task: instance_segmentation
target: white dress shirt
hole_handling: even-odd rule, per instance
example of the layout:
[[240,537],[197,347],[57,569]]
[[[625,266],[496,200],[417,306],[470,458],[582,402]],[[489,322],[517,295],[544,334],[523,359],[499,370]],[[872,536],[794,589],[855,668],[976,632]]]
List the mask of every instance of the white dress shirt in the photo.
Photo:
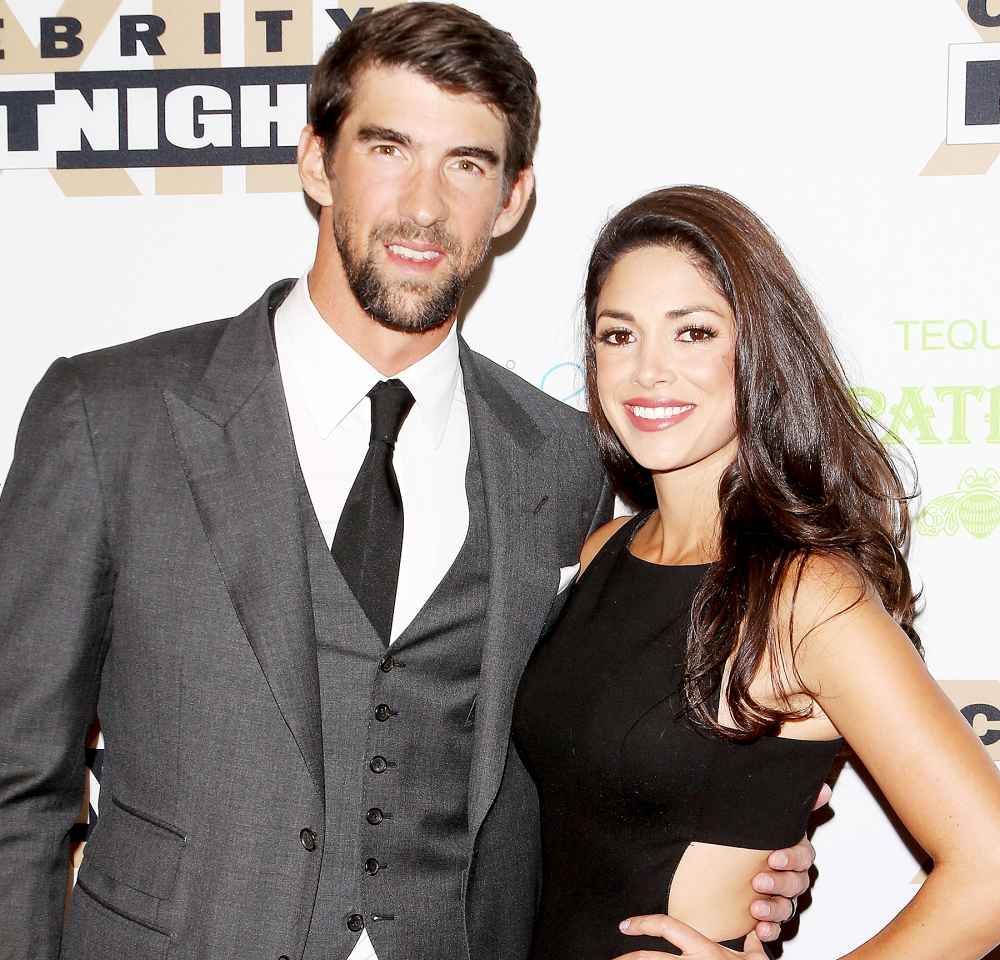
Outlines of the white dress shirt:
[[[413,620],[457,558],[468,532],[469,508],[465,483],[471,436],[459,356],[457,331],[454,326],[444,341],[430,354],[395,376],[408,387],[415,401],[401,428],[392,458],[403,502],[404,531],[391,637],[394,641]],[[301,277],[276,312],[274,326],[277,355],[296,449],[312,504],[328,546],[332,544],[343,507],[369,447],[372,409],[367,393],[377,382],[387,379],[358,354],[324,321],[311,299],[306,276]],[[378,960],[365,930],[347,960]]]

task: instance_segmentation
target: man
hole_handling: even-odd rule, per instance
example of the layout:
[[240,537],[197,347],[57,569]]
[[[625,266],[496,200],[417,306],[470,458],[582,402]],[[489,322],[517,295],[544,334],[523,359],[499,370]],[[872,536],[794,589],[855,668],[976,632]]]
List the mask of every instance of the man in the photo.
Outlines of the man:
[[[496,238],[514,228],[530,199],[538,110],[533,72],[509,37],[460,8],[421,3],[372,14],[347,29],[318,65],[299,156],[303,189],[320,212],[316,256],[307,278],[275,284],[245,314],[54,363],[30,399],[0,506],[0,698],[5,742],[0,770],[0,895],[4,904],[0,956],[12,958],[244,958],[337,960],[526,956],[537,885],[537,799],[508,736],[513,693],[533,643],[561,607],[583,538],[610,512],[611,501],[583,418],[467,349],[454,322],[465,284]],[[64,931],[62,916],[69,828],[79,807],[85,730],[96,714],[107,742],[98,822],[88,844]],[[770,875],[777,892],[800,892],[802,875]],[[791,868],[808,866],[808,848],[787,851]],[[775,898],[773,919],[785,919],[790,904]]]

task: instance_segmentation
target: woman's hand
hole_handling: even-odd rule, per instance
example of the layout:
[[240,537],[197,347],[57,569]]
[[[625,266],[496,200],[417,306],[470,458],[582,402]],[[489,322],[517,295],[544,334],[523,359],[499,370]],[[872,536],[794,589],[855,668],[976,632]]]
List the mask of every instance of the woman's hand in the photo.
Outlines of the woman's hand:
[[[657,914],[629,918],[620,925],[621,931],[628,935],[640,935],[660,937],[683,951],[682,956],[696,960],[732,960],[737,957],[746,960],[768,960],[760,941],[754,933],[747,934],[743,952],[734,951],[708,939],[692,927],[667,915]],[[615,960],[667,960],[674,955],[646,950],[642,950],[620,956]]]

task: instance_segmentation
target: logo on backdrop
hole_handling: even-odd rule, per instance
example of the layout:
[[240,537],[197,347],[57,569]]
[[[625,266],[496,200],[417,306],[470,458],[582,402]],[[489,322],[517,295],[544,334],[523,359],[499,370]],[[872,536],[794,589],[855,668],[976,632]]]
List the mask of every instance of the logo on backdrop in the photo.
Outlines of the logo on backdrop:
[[991,13],[989,9],[990,5],[989,0],[969,0],[968,5],[968,12],[970,17],[974,22],[983,27],[1000,27],[1000,13],[996,14]]
[[[121,0],[65,0],[58,16],[41,16],[29,22],[15,17],[8,3],[0,0],[0,169],[49,169],[67,194],[118,195],[139,192],[126,170],[134,167],[174,171],[157,180],[157,193],[216,193],[222,190],[221,170],[204,169],[238,165],[261,168],[248,176],[247,189],[299,189],[294,169],[296,143],[307,116],[308,85],[316,48],[323,46],[356,19],[402,0],[383,0],[353,7],[331,6],[314,14],[312,0],[286,0],[281,4],[209,0],[194,7],[154,0],[152,14],[120,14]],[[242,66],[223,66],[223,56],[237,41],[243,44]],[[244,19],[238,40],[227,27],[241,26],[234,16]],[[93,190],[71,188],[82,183],[97,184]],[[110,176],[94,177],[94,171],[111,171]]]
[[962,714],[993,759],[1000,762],[1000,681],[981,679],[979,680],[961,680],[941,681],[941,686]]
[[[1000,760],[1000,694],[1000,684],[990,684],[993,696],[984,702],[982,697],[961,707],[961,712],[994,760]],[[980,684],[984,693],[987,684]]]
[[926,536],[955,535],[963,531],[978,539],[987,539],[1000,525],[1000,473],[994,469],[987,469],[981,473],[969,468],[962,476],[956,491],[934,498],[922,510],[917,519],[917,531]]
[[996,10],[995,0],[956,0],[984,42],[952,44],[949,48],[947,128],[946,138],[922,171],[923,175],[959,175],[986,174],[1000,154],[1000,11]]
[[582,410],[586,408],[585,385],[585,372],[581,363],[572,361],[568,361],[554,364],[543,375],[538,384],[540,388],[552,396],[578,409]]
[[[993,383],[948,383],[937,385],[905,385],[893,388],[891,392],[867,385],[855,386],[854,392],[860,405],[883,424],[886,432],[883,439],[890,444],[898,440],[908,445],[968,445],[974,443],[1000,444],[1000,385]],[[935,320],[895,320],[901,349],[905,352],[958,351],[1000,355],[1000,326],[987,320],[958,319],[953,321]]]

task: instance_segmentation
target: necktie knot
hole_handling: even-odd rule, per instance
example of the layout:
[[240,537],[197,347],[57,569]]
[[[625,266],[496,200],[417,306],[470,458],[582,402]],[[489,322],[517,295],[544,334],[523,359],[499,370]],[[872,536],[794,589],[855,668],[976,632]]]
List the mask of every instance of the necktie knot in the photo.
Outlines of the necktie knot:
[[391,447],[395,445],[402,425],[414,403],[414,398],[404,383],[396,378],[377,383],[368,394],[371,400],[371,429],[370,442],[380,441]]

